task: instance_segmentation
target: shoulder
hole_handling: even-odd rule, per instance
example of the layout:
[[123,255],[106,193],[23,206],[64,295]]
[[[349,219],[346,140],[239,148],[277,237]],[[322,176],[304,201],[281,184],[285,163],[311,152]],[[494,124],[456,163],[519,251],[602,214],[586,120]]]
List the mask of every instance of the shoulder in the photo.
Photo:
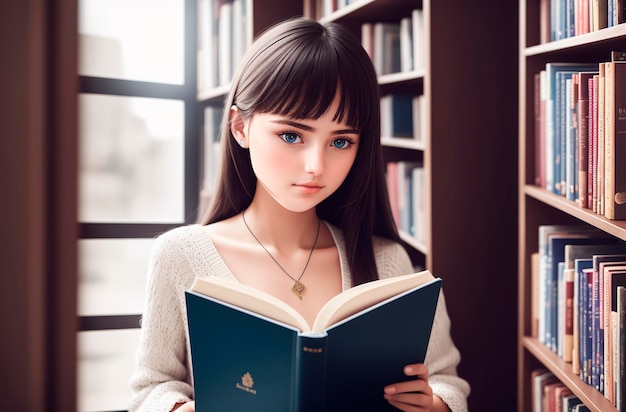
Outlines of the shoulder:
[[206,230],[206,226],[198,224],[190,224],[174,228],[160,234],[155,238],[155,242],[152,250],[153,254],[160,254],[183,253],[188,250],[201,249],[205,247],[206,243],[210,241]]

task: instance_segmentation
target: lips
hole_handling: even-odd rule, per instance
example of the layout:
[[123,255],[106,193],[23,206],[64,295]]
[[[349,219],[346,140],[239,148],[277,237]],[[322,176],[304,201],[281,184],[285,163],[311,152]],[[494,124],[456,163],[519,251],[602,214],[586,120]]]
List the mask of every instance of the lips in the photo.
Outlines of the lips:
[[313,194],[318,192],[324,188],[325,187],[318,183],[312,182],[308,182],[304,183],[300,183],[296,184],[293,185],[304,193],[309,194]]

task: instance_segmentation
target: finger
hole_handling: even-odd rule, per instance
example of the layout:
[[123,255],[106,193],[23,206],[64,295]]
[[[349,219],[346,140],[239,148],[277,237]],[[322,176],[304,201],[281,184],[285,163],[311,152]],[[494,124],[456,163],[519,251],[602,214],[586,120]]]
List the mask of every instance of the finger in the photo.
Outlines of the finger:
[[384,393],[391,395],[401,393],[420,393],[431,394],[431,388],[425,380],[421,379],[412,379],[407,381],[395,383],[384,388]]
[[404,367],[404,373],[408,376],[415,376],[419,378],[420,379],[428,380],[428,367],[424,364],[409,364]]
[[387,395],[386,398],[390,404],[399,409],[407,412],[412,411],[429,411],[432,407],[432,397],[425,394],[398,394],[396,395],[391,395],[388,399]]

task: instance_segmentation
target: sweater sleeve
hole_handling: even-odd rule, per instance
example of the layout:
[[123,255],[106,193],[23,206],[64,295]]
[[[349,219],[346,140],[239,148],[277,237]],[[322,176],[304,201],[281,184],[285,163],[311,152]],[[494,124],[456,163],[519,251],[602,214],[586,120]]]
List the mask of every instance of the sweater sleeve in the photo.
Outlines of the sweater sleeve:
[[[429,371],[429,382],[434,394],[442,399],[452,412],[468,412],[467,399],[470,392],[470,386],[467,381],[458,376],[457,367],[461,359],[460,353],[453,342],[450,334],[451,322],[447,310],[444,294],[442,289],[438,302],[425,361]],[[374,243],[379,277],[383,278],[407,274],[415,272],[407,252],[400,244],[377,238]]]
[[155,242],[150,258],[146,299],[141,326],[142,330],[138,349],[136,355],[136,366],[130,382],[133,395],[129,407],[129,412],[160,411],[170,411],[176,402],[182,402],[190,400],[192,396],[191,375],[187,360],[186,337],[186,328],[184,318],[181,288],[186,287],[183,280],[187,265],[183,253],[179,253],[175,231],[160,236]]

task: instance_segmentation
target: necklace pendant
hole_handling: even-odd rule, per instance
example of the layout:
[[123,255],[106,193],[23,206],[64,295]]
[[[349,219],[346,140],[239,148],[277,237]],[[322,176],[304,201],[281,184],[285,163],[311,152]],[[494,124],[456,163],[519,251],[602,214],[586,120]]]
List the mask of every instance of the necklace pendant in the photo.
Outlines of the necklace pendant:
[[302,294],[304,293],[305,289],[305,288],[304,284],[299,281],[294,281],[296,282],[292,285],[291,290],[299,299],[302,299]]

